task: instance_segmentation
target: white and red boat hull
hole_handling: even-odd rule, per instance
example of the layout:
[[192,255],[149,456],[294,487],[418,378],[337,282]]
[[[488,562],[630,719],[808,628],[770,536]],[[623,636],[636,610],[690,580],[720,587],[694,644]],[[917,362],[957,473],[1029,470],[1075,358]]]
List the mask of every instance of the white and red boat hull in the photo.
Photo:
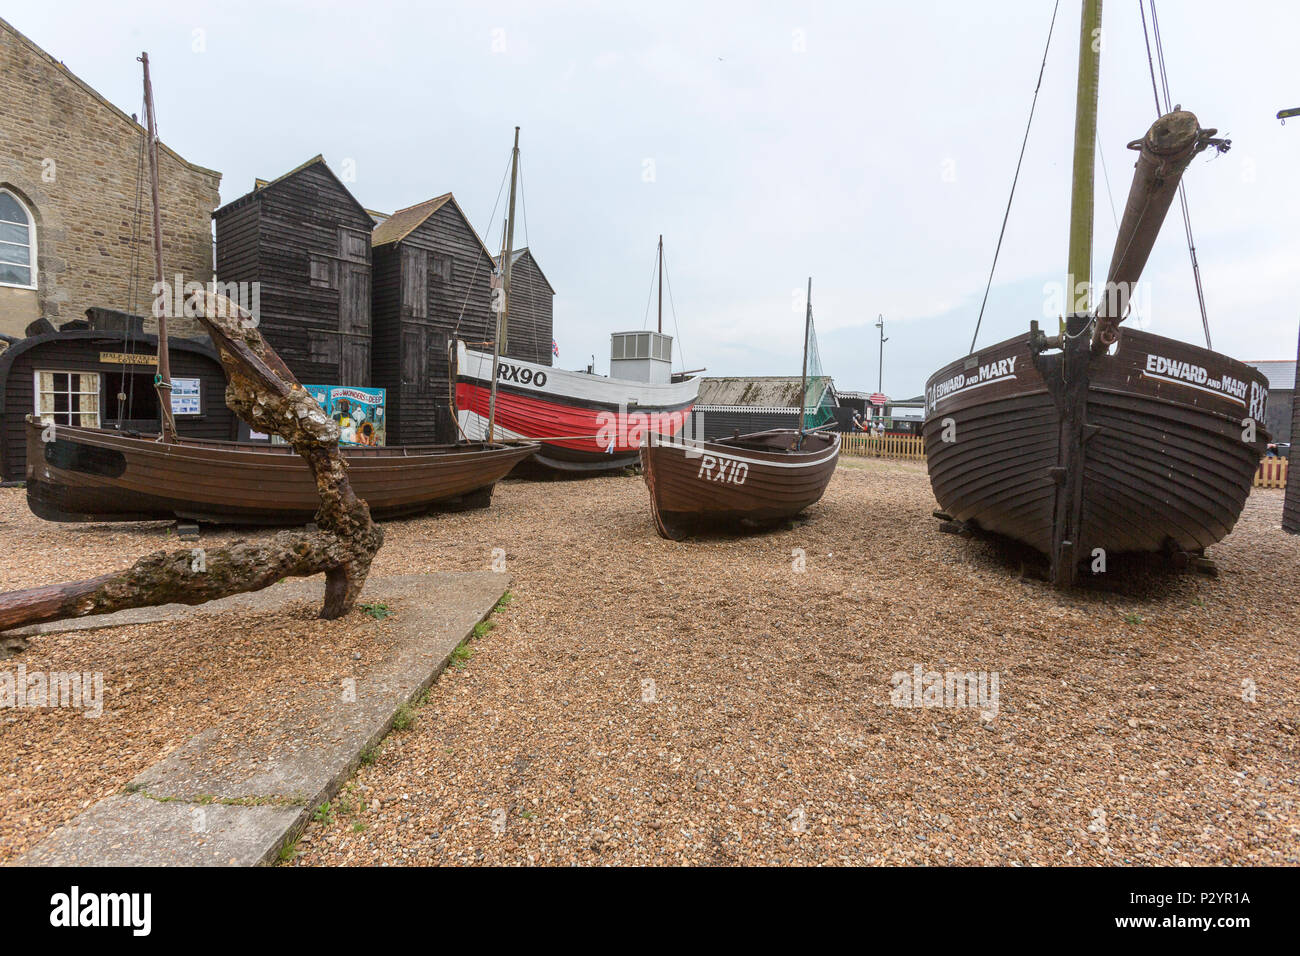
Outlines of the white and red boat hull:
[[[597,471],[636,465],[643,437],[652,430],[668,436],[682,433],[698,395],[699,378],[664,384],[645,383],[553,368],[509,358],[499,359],[495,430],[497,440],[526,439],[542,443],[533,461],[560,471]],[[491,384],[492,354],[471,350],[458,341],[457,352],[456,411],[460,427],[470,441],[487,434]]]

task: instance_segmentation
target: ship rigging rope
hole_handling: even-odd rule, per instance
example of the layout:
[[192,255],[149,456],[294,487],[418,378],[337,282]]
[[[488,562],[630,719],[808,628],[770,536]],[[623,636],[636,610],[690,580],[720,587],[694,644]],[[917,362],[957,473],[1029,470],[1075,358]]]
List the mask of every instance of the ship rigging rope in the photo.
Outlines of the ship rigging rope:
[[658,255],[658,248],[656,247],[654,262],[651,272],[646,304],[643,317],[643,324],[642,329],[645,330],[648,325],[649,308],[654,296],[655,280],[659,268]]
[[[677,354],[681,358],[683,374],[686,367],[672,291],[671,280],[666,268],[666,256],[663,256],[663,274],[668,287]],[[643,330],[648,326],[649,305],[653,299],[655,278],[660,267],[659,251],[656,247],[655,264],[652,268],[650,285],[643,320]]]
[[[536,309],[537,300],[532,270],[528,270],[529,297],[529,308],[532,313],[532,327],[533,361],[539,364],[551,364],[547,356],[552,355],[552,351],[548,350],[545,354],[541,353],[538,337],[538,327],[537,316],[532,310]],[[525,249],[531,249],[531,244],[528,232],[528,222],[526,210],[526,192],[524,184],[524,174],[523,161],[521,152],[519,164],[519,193],[524,231]],[[512,262],[512,269],[514,250],[511,250]],[[552,330],[554,336],[553,325]]]
[[675,303],[672,291],[671,279],[666,269],[666,256],[665,258],[664,275],[668,288],[670,303],[670,307],[673,318],[673,324],[678,356],[681,358],[683,374],[685,372],[686,366],[684,356],[675,308]]
[[1043,77],[1060,1],[1056,0],[1054,7],[1037,83],[1034,92],[1028,119],[1006,209],[1004,215],[977,322],[971,345],[970,351],[974,352],[977,339],[1006,229],[1013,200],[1025,153]]
[[[1172,110],[1172,105],[1155,0],[1148,0],[1151,8],[1151,31],[1148,30],[1143,0],[1138,0],[1145,40],[1157,117]],[[1191,223],[1184,182],[1180,178],[1178,190],[1186,237],[1207,348],[1212,348],[1207,309]],[[1152,55],[1152,40],[1154,36],[1156,54],[1154,61]],[[1156,69],[1158,60],[1160,80],[1157,86]],[[1162,107],[1160,91],[1162,87],[1164,95],[1164,103]]]
[[[477,276],[477,271],[482,258],[485,243],[480,239],[480,247],[476,257],[474,270],[467,288],[452,336],[453,342],[457,335]],[[509,175],[510,163],[507,163],[493,208],[490,214],[488,229],[481,234],[490,236],[491,226],[495,219],[495,214],[500,203],[501,197],[505,182]]]
[[[457,353],[456,345],[460,327],[476,278],[485,244],[480,237],[479,248],[476,258],[475,264],[455,326],[447,344],[448,382],[448,407],[449,413],[462,439],[468,440],[468,436],[460,425],[455,402],[456,376],[453,372],[455,361],[452,356]],[[510,164],[507,163],[493,208],[488,219],[488,228],[481,234],[490,236],[491,229],[504,187],[505,181],[509,174]]]

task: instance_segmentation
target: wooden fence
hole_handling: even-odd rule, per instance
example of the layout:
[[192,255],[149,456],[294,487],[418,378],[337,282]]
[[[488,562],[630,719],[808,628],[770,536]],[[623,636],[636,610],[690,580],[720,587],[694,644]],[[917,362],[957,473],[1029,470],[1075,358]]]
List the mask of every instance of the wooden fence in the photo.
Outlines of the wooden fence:
[[[847,456],[878,457],[922,461],[926,460],[922,436],[897,435],[871,436],[864,433],[840,433],[841,454]],[[1288,462],[1286,458],[1263,458],[1260,463],[1254,478],[1253,486],[1265,488],[1285,488],[1287,480]]]
[[923,438],[918,435],[886,435],[875,437],[862,433],[840,433],[841,455],[872,457],[883,457],[921,461],[925,460]]
[[1284,458],[1263,458],[1260,463],[1253,482],[1255,487],[1272,488],[1285,488],[1287,482],[1288,460]]

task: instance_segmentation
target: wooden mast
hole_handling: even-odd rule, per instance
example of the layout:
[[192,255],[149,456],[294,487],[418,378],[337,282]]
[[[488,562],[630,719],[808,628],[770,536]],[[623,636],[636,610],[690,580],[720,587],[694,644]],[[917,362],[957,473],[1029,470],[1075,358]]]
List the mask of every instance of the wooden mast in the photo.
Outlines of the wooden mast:
[[1088,310],[1090,299],[1093,191],[1102,0],[1083,0],[1080,36],[1066,309],[1055,344],[1060,353],[1042,354],[1047,343],[1035,327],[1030,336],[1034,360],[1060,416],[1058,465],[1050,473],[1055,486],[1050,551],[1050,577],[1055,588],[1071,588],[1087,545],[1080,540],[1083,524],[1085,442],[1097,430],[1087,422],[1088,370],[1091,340],[1084,334],[1092,320]]
[[663,237],[660,233],[658,244],[658,332],[662,335],[662,307],[663,285]]
[[498,370],[500,357],[505,345],[505,338],[508,332],[513,250],[513,237],[515,221],[516,190],[519,150],[519,127],[515,127],[511,167],[511,184],[505,238],[503,281],[504,302],[501,311],[497,314],[496,329],[493,339],[493,366],[489,405],[488,442],[494,442],[495,413],[498,384]]
[[1102,0],[1083,0],[1081,21],[1073,164],[1070,234],[1067,271],[1067,312],[1086,312],[1090,307],[1091,261],[1093,238],[1094,186],[1101,33]]
[[799,439],[801,443],[806,423],[807,376],[809,335],[811,324],[811,288],[812,278],[808,277],[808,284],[802,369],[801,376]]
[[[159,291],[157,286],[164,281],[161,220],[159,192],[158,135],[147,52],[142,52],[143,77],[152,204],[152,227],[154,254],[155,298]],[[160,407],[162,441],[172,441],[175,437],[175,427],[171,407],[171,382],[166,309],[161,309],[157,317],[158,325],[158,361],[155,385]]]

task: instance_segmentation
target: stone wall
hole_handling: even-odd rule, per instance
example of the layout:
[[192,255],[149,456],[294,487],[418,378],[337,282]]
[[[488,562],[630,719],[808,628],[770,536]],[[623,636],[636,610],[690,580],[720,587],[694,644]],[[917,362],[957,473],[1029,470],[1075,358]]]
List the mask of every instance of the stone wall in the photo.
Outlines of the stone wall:
[[[43,316],[57,325],[83,316],[85,308],[97,306],[149,314],[153,271],[152,224],[147,165],[140,169],[143,128],[4,21],[0,19],[0,186],[19,196],[36,218],[38,290],[0,289],[0,332],[19,336],[34,316]],[[217,207],[220,173],[188,163],[165,146],[159,149],[165,276],[182,273],[186,281],[206,282],[212,278],[211,212]],[[180,335],[202,334],[194,320],[169,321],[169,329]],[[140,205],[138,261],[132,266],[138,201]],[[133,267],[140,286],[133,303],[130,295]],[[139,69],[139,64],[126,62],[122,70]],[[152,332],[157,324],[150,318],[145,325]]]

